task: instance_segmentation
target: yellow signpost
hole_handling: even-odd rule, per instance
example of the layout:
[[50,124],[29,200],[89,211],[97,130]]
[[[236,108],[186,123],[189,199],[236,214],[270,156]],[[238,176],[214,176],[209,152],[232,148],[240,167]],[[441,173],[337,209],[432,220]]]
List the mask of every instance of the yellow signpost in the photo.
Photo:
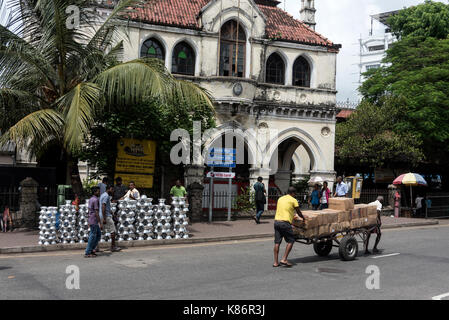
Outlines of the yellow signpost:
[[115,168],[115,179],[119,176],[122,178],[124,184],[127,184],[133,180],[138,188],[153,188],[153,179],[155,166],[156,146],[156,142],[149,140],[141,140],[126,138],[120,138],[117,143],[117,151],[118,149]]

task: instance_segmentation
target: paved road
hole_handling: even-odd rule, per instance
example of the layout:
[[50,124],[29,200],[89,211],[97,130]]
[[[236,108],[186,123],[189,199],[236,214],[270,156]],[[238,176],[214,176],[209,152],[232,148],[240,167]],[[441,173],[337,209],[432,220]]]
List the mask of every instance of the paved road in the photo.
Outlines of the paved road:
[[[296,265],[290,269],[272,267],[272,239],[223,243],[189,245],[158,248],[132,248],[112,255],[106,254],[94,259],[85,259],[79,251],[10,256],[0,255],[0,299],[222,299],[278,299],[288,297],[292,299],[428,299],[449,292],[449,226],[385,230],[381,247],[386,249],[377,257],[360,255],[356,261],[348,262],[340,261],[336,249],[327,259],[315,256],[312,247],[298,244],[292,249],[291,260]],[[80,269],[80,290],[70,290],[66,289],[66,267],[74,264]],[[365,284],[368,276],[365,272],[369,265],[376,265],[380,271],[380,290],[368,290]]]

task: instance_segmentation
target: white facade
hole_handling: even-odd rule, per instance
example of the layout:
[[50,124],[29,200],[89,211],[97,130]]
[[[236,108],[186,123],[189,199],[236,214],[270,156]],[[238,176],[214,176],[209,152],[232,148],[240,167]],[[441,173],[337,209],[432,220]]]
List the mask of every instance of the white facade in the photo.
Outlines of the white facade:
[[[275,129],[278,133],[274,139],[253,145],[245,138],[245,147],[251,159],[257,159],[255,153],[260,152],[262,161],[255,161],[251,164],[250,179],[253,183],[258,176],[262,176],[267,181],[270,175],[275,177],[276,184],[285,192],[292,179],[308,175],[320,175],[332,182],[335,176],[334,166],[335,115],[336,93],[336,61],[338,49],[279,40],[265,39],[267,19],[253,0],[240,0],[240,9],[235,5],[235,1],[224,0],[222,1],[210,1],[201,11],[199,17],[202,30],[197,30],[139,22],[129,22],[129,42],[125,44],[124,59],[127,61],[140,58],[141,45],[148,39],[156,39],[163,47],[165,54],[165,65],[171,72],[172,64],[172,56],[175,46],[181,42],[186,42],[193,48],[195,55],[194,75],[177,75],[177,77],[196,82],[211,93],[215,102],[218,128],[221,132],[207,141],[204,146],[204,151],[216,143],[221,135],[230,129],[253,130],[258,133],[260,128]],[[230,20],[238,20],[244,31],[246,40],[244,77],[225,77],[219,75],[220,28]],[[285,66],[284,84],[270,84],[265,81],[266,61],[273,52],[281,56]],[[293,86],[293,66],[297,57],[302,57],[310,64],[310,87]],[[270,168],[270,162],[277,162],[277,169]],[[241,88],[241,94],[236,94],[235,87]]]
[[372,24],[374,19],[380,22],[384,27],[381,32],[374,33],[372,27],[368,37],[359,39],[360,51],[360,57],[359,68],[360,72],[359,83],[361,84],[364,80],[363,73],[364,73],[371,69],[376,69],[384,65],[382,61],[385,58],[386,52],[390,46],[396,39],[387,27],[386,23],[386,19],[397,11],[393,11],[372,16]]

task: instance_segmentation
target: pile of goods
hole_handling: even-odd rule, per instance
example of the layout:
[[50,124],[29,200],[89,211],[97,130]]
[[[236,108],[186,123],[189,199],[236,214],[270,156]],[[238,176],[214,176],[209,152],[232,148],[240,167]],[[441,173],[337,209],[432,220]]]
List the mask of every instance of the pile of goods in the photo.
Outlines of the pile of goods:
[[306,219],[304,222],[294,221],[293,226],[294,233],[300,237],[307,238],[321,237],[335,233],[353,229],[361,228],[375,225],[377,222],[377,206],[362,204],[354,205],[354,200],[349,198],[329,198],[329,209],[317,211],[302,211],[303,215]]
[[174,197],[172,203],[173,207],[173,214],[172,216],[174,220],[173,227],[174,235],[175,239],[185,238],[184,239],[190,238],[189,237],[187,228],[188,222],[187,214],[189,210],[184,198],[178,197]]
[[60,236],[60,242],[64,244],[71,243],[75,243],[77,239],[76,222],[77,216],[75,206],[71,204],[71,200],[67,200],[65,205],[61,205],[59,210],[60,214],[60,226],[59,230]]
[[135,227],[134,225],[136,220],[137,200],[120,200],[118,205],[119,213],[118,211],[119,221],[118,231],[119,237],[118,241],[126,241],[135,239]]
[[57,207],[46,207],[42,206],[40,211],[39,222],[39,230],[40,228],[39,237],[39,244],[44,245],[57,244],[56,227],[56,221]]
[[[174,239],[189,238],[187,227],[188,223],[187,215],[189,210],[184,197],[173,197],[173,201],[171,205],[166,204],[164,199],[160,199],[157,205],[152,204],[153,199],[142,196],[141,200],[119,200],[118,203],[111,203],[111,210],[113,214],[117,212],[118,220],[117,231],[118,241],[136,240],[169,239]],[[84,204],[80,204],[78,214],[72,204],[67,200],[65,205],[60,206],[59,240],[56,234],[58,230],[56,224],[57,207],[41,207],[39,227],[40,231],[39,244],[46,245],[60,243],[87,243],[89,235],[88,210],[88,201]],[[111,242],[111,234],[102,232],[102,237],[101,242]]]
[[78,226],[78,235],[79,243],[87,243],[90,229],[88,221],[88,201],[87,199],[86,204],[83,204],[79,205]]
[[136,231],[138,236],[137,240],[151,240],[153,236],[153,220],[154,222],[153,209],[154,207],[152,203],[152,198],[141,198],[137,203],[137,214]]

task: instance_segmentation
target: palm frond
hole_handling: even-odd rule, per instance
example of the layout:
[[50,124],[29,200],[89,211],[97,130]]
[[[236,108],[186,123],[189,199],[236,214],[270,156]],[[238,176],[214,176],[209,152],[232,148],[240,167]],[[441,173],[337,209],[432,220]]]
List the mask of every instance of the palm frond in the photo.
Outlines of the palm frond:
[[174,81],[172,77],[166,70],[162,61],[158,59],[139,59],[119,64],[108,69],[97,76],[93,81],[99,85],[105,93],[108,103],[114,105],[114,104],[123,105],[144,101],[148,97],[157,97],[162,100],[166,100],[172,98],[172,89]]
[[101,104],[102,92],[99,86],[93,83],[80,83],[64,96],[59,99],[57,103],[64,116],[65,122],[64,142],[68,149],[68,150],[75,151],[80,149],[89,130],[94,121],[96,111]]
[[193,108],[193,109],[197,106],[204,105],[214,110],[213,105],[212,99],[210,93],[205,89],[201,87],[190,81],[180,80],[175,80],[173,88],[173,96],[177,99],[182,101]]
[[20,120],[0,137],[0,145],[5,145],[11,141],[15,143],[18,148],[26,148],[31,140],[40,141],[45,141],[48,137],[53,136],[55,137],[59,135],[62,130],[64,123],[62,115],[55,110],[51,109],[42,109],[29,114]]

